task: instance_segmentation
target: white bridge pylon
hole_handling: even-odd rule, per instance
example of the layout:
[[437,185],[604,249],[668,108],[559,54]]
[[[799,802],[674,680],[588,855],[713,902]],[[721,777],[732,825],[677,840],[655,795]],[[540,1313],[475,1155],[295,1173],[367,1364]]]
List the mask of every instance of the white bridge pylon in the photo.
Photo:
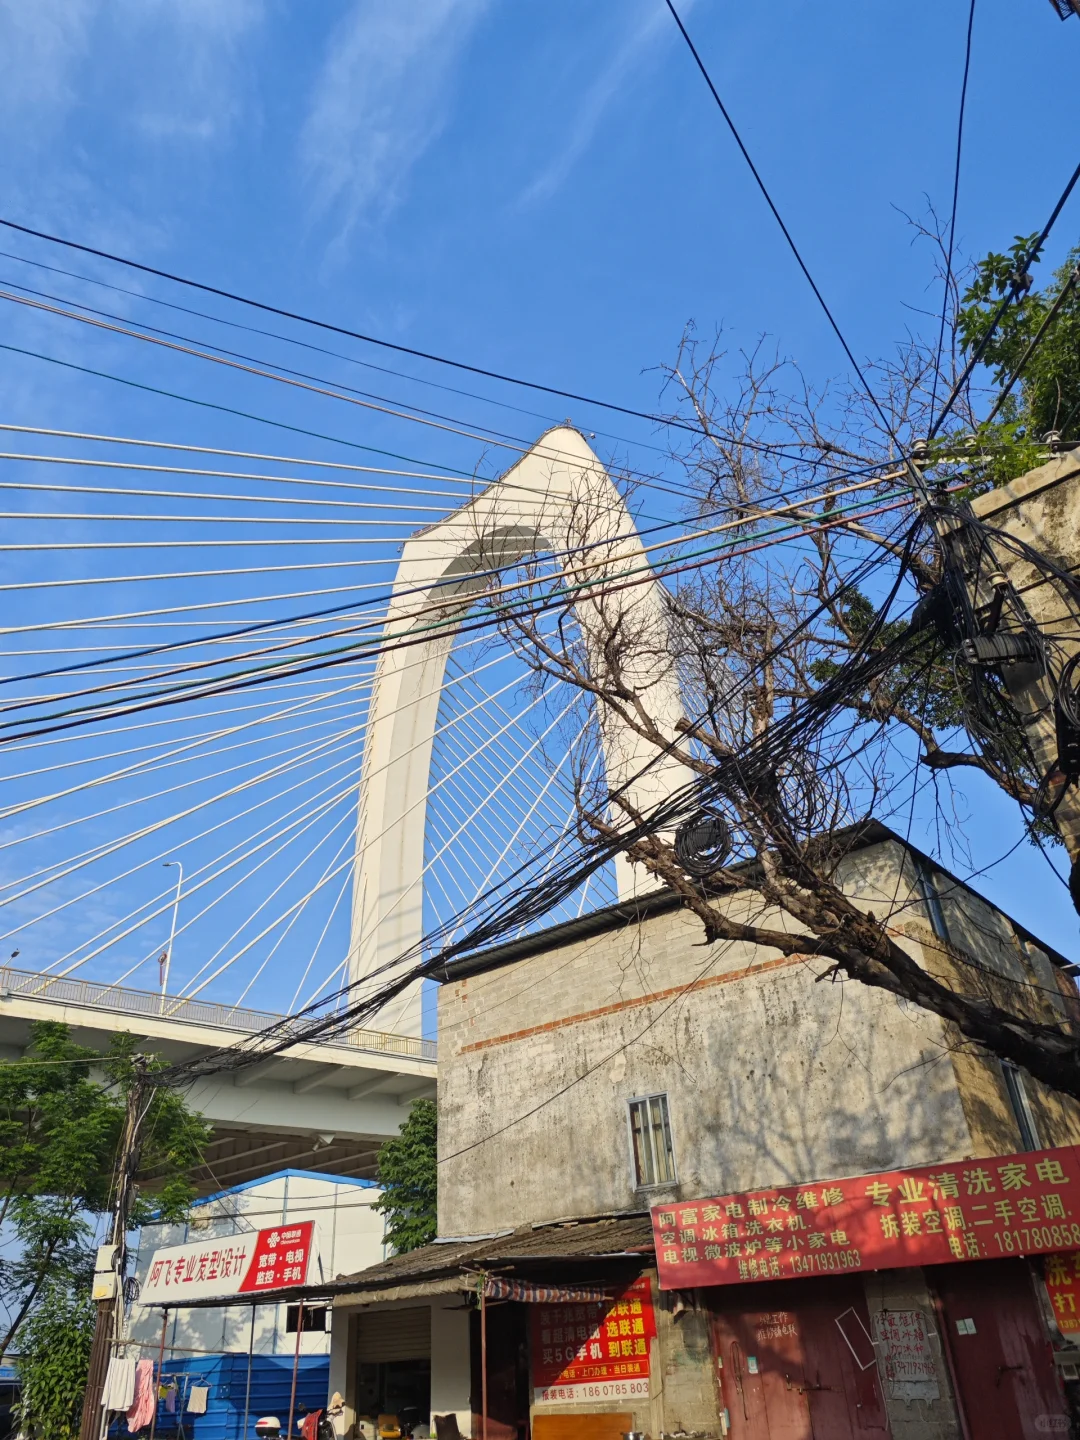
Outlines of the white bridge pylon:
[[[683,712],[670,651],[666,602],[624,501],[601,462],[577,430],[564,425],[547,432],[509,471],[444,520],[417,533],[405,543],[388,607],[384,639],[415,641],[380,653],[370,702],[361,772],[348,976],[355,983],[415,950],[423,935],[424,837],[433,742],[444,674],[456,633],[477,594],[491,586],[493,570],[513,566],[535,554],[552,552],[568,586],[593,586],[574,607],[591,675],[602,682],[611,674],[602,641],[618,620],[621,639],[618,658],[621,680],[639,695],[663,738],[661,744],[638,733],[601,701],[597,708],[608,790],[624,787],[628,803],[644,812],[687,783],[688,771],[662,751]],[[420,985],[414,985],[379,1015],[380,1028],[414,1036],[421,1033]],[[620,857],[616,863],[618,897],[626,899],[652,885],[649,876]],[[595,585],[610,579],[612,592],[597,595]],[[522,589],[506,597],[510,601],[532,593]],[[616,589],[624,577],[639,583]],[[435,624],[431,638],[420,638]]]

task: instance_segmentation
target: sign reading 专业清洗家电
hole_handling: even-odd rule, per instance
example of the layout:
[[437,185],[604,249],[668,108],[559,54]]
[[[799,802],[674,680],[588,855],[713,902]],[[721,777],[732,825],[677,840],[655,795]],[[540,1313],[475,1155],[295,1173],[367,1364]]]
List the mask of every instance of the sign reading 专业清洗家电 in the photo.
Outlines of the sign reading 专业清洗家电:
[[673,1289],[984,1259],[1080,1249],[1080,1147],[1072,1146],[753,1191],[652,1209],[652,1218],[661,1288]]
[[531,1306],[531,1353],[535,1404],[619,1399],[649,1396],[650,1344],[656,1333],[650,1277],[642,1276],[609,1301],[585,1303],[535,1304]]
[[225,1237],[214,1238],[155,1251],[138,1297],[142,1305],[182,1304],[186,1301],[278,1290],[305,1284],[312,1255],[314,1222],[308,1221]]

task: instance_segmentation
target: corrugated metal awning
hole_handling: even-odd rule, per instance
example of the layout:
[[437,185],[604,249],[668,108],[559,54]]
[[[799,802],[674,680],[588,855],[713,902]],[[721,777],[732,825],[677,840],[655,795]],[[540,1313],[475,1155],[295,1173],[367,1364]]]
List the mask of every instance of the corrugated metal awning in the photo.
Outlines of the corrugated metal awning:
[[475,1280],[465,1274],[365,1290],[354,1293],[337,1294],[332,1298],[335,1309],[342,1307],[367,1306],[405,1300],[417,1299],[456,1294],[475,1293]]

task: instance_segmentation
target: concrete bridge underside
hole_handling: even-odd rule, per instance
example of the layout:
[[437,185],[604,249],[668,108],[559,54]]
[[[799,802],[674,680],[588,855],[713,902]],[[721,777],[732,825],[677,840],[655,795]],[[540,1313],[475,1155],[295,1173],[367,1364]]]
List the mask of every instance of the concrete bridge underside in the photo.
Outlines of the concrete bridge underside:
[[[430,1041],[360,1029],[339,1042],[294,1045],[272,1059],[196,1082],[188,1093],[189,1103],[211,1122],[214,1132],[203,1164],[193,1177],[203,1195],[284,1167],[374,1179],[378,1147],[397,1133],[414,1099],[436,1097],[435,1046]],[[0,1059],[14,1060],[25,1052],[34,1020],[58,1020],[68,1025],[76,1042],[104,1052],[113,1033],[128,1031],[171,1062],[188,1059],[233,1043],[281,1017],[215,1005],[168,999],[166,1015],[159,1014],[160,995],[0,968]]]

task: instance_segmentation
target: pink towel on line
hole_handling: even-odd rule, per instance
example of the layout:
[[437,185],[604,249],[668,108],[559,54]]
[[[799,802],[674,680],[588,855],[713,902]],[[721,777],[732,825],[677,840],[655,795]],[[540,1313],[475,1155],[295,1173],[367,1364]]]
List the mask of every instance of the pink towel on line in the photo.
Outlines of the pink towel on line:
[[154,1362],[150,1359],[139,1359],[136,1369],[133,1403],[127,1412],[127,1426],[129,1433],[133,1435],[152,1422],[156,1404],[156,1389],[154,1381]]

